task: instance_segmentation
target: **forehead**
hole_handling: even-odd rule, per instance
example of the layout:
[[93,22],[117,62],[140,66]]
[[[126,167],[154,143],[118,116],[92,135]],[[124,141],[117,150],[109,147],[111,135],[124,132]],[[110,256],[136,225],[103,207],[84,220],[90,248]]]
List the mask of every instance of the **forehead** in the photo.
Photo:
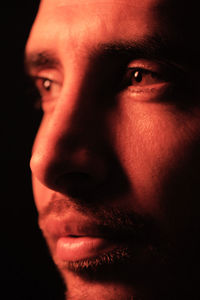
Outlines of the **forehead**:
[[64,55],[66,60],[66,54],[69,53],[70,61],[73,56],[76,60],[80,57],[81,61],[81,53],[88,53],[94,49],[98,49],[100,45],[123,43],[133,45],[137,43],[143,44],[146,40],[159,41],[164,47],[166,52],[174,59],[191,64],[197,65],[199,54],[199,18],[198,1],[192,0],[188,6],[188,1],[176,0],[81,0],[42,0],[40,6],[39,10],[26,47],[26,53],[47,51],[52,52],[57,56]]
[[45,18],[45,16],[51,17],[53,21],[64,20],[66,23],[71,24],[77,23],[80,24],[81,21],[90,21],[89,17],[90,18],[100,18],[110,23],[109,20],[112,22],[117,20],[121,22],[128,18],[137,18],[137,21],[149,12],[151,12],[158,4],[162,0],[145,0],[141,1],[137,0],[77,0],[57,0],[59,1],[51,0],[42,0],[40,9],[41,16]]
[[133,37],[135,39],[139,37],[148,36],[156,25],[155,18],[161,1],[157,0],[72,0],[42,0],[39,11],[29,41],[32,41],[31,45],[44,43],[47,46],[52,41],[58,45],[66,41],[76,47],[84,43],[86,44],[103,42],[101,43],[112,42],[114,39],[119,40],[129,40]]

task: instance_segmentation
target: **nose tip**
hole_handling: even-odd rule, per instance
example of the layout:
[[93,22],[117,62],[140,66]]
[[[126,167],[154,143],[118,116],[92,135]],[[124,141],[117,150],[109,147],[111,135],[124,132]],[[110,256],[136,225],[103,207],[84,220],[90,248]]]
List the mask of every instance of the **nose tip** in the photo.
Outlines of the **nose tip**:
[[44,185],[49,188],[72,197],[79,197],[84,195],[88,195],[90,191],[91,191],[104,180],[106,171],[104,168],[104,165],[97,155],[90,153],[84,149],[71,153],[67,153],[67,148],[65,154],[58,153],[50,151],[45,154],[46,155],[41,155],[37,152],[33,152],[33,154],[30,163],[31,170],[33,175]]

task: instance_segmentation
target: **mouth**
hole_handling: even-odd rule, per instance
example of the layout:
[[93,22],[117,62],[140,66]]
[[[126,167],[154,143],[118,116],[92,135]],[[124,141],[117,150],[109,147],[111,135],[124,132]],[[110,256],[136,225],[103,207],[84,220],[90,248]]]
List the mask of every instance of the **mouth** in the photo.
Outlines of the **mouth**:
[[43,217],[40,216],[39,223],[41,229],[48,243],[52,255],[56,264],[65,268],[70,269],[77,270],[85,268],[91,265],[92,268],[102,265],[108,265],[122,263],[128,263],[129,265],[132,260],[139,261],[139,258],[145,259],[146,255],[146,251],[154,255],[151,249],[157,248],[156,242],[157,240],[157,235],[152,226],[147,226],[148,224],[153,225],[149,222],[143,223],[141,219],[134,217],[132,219],[127,217],[126,222],[122,219],[118,218],[116,222],[116,216],[112,218],[99,218],[97,219],[93,216],[88,216],[70,207],[66,213],[66,211],[62,214],[52,213],[47,216]]
[[102,227],[97,224],[94,220],[89,219],[81,214],[70,212],[66,218],[63,218],[52,215],[44,220],[40,220],[39,225],[45,236],[50,245],[50,247],[56,260],[68,262],[73,262],[82,260],[87,259],[91,259],[100,255],[106,252],[111,251],[117,246],[117,242],[114,241],[112,233],[107,234],[106,230],[102,231]]
[[72,236],[70,235],[65,237],[61,237],[57,240],[56,247],[56,256],[59,260],[70,261],[75,261],[92,258],[97,256],[106,251],[108,251],[114,248],[114,245],[111,245],[111,244],[107,239],[99,237],[85,236]]

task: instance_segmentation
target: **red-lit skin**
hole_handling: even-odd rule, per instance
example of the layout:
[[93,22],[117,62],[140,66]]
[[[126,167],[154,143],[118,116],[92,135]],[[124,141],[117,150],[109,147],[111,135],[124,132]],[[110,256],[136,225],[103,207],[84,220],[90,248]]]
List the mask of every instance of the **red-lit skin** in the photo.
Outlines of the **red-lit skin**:
[[[168,83],[155,81],[154,92],[129,93],[127,89],[117,95],[116,104],[111,106],[106,113],[100,110],[94,98],[95,92],[90,87],[94,82],[85,82],[85,78],[89,78],[91,51],[100,43],[110,43],[122,41],[141,40],[153,33],[162,32],[160,21],[153,8],[159,0],[123,0],[119,1],[115,0],[74,0],[43,0],[41,6],[26,47],[26,52],[49,50],[55,54],[61,63],[61,68],[57,69],[34,68],[31,72],[34,76],[49,78],[56,82],[54,89],[54,99],[44,99],[43,107],[44,115],[35,141],[30,165],[33,176],[33,186],[35,201],[39,213],[46,207],[54,195],[68,197],[63,188],[64,182],[59,184],[57,180],[62,173],[83,171],[94,177],[97,182],[106,178],[110,165],[106,162],[114,157],[113,161],[117,160],[131,187],[118,197],[105,196],[102,200],[105,206],[127,208],[140,214],[150,215],[164,231],[168,233],[173,242],[177,236],[184,236],[184,231],[190,222],[198,213],[198,205],[195,201],[191,203],[198,184],[197,171],[199,167],[198,144],[200,140],[200,128],[199,124],[200,106],[194,105],[190,109],[190,113],[180,108],[175,99],[160,100],[164,98]],[[143,295],[144,299],[156,299],[149,295],[145,296],[145,282],[129,285],[117,283],[111,281],[106,283],[84,281],[80,276],[66,270],[61,270],[72,299],[81,299],[81,293],[87,294],[86,299],[128,299],[136,294]],[[149,59],[141,58],[130,61],[130,67],[143,67],[147,69],[151,68],[156,71],[159,67],[159,63]],[[78,142],[71,152],[67,142],[69,137],[74,136]],[[178,178],[181,173],[180,183],[181,189],[174,190],[174,176]],[[88,89],[86,105],[82,105],[84,89]],[[55,260],[55,246],[48,240],[52,254]],[[165,195],[166,190],[171,194],[171,199],[166,199]],[[103,126],[104,132],[99,132],[99,121]],[[109,156],[103,151],[104,148],[109,150]],[[148,84],[148,79],[142,88]],[[165,27],[165,32],[170,35]]]

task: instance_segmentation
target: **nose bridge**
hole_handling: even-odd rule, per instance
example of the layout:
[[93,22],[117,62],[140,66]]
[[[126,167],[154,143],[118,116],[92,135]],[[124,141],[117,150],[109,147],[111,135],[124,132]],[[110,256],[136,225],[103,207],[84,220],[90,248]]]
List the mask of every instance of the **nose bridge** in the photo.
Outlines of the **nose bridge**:
[[102,122],[100,122],[99,112],[95,103],[94,94],[89,87],[88,67],[81,68],[81,72],[76,68],[71,72],[71,76],[65,79],[62,90],[62,94],[58,100],[52,112],[45,114],[33,149],[33,155],[31,161],[31,167],[34,174],[44,183],[50,187],[55,186],[56,178],[63,174],[73,172],[90,173],[94,173],[94,168],[102,173],[103,169],[102,159],[99,154],[101,151],[102,140],[100,132],[102,132]]
[[[75,151],[82,148],[87,148],[93,145],[90,144],[98,141],[92,136],[96,133],[100,125],[100,120],[104,120],[98,116],[104,112],[100,112],[98,104],[97,95],[95,95],[94,89],[91,85],[89,71],[89,66],[83,66],[81,72],[78,68],[74,68],[70,73],[71,73],[70,77],[66,77],[63,88],[62,94],[56,105],[51,117],[49,120],[49,134],[53,139],[55,143],[54,147],[62,148],[62,144],[65,152]],[[94,85],[93,81],[92,85]]]

